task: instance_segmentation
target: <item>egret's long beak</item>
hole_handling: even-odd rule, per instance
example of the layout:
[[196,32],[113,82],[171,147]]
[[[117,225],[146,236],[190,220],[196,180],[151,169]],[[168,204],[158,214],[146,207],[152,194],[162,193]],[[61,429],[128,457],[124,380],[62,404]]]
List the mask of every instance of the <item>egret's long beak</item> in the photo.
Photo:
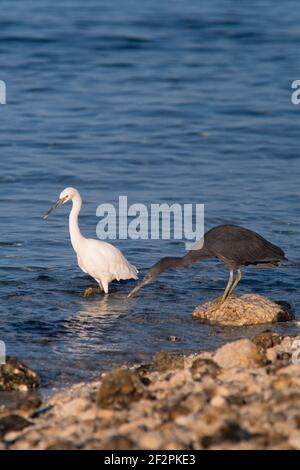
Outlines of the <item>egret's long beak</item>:
[[150,279],[148,280],[143,279],[142,281],[138,283],[136,287],[130,291],[130,292],[127,297],[130,298],[134,296],[139,290],[150,282]]
[[46,213],[43,217],[43,219],[47,219],[50,214],[56,209],[62,206],[64,203],[66,199],[66,197],[58,199],[58,200]]

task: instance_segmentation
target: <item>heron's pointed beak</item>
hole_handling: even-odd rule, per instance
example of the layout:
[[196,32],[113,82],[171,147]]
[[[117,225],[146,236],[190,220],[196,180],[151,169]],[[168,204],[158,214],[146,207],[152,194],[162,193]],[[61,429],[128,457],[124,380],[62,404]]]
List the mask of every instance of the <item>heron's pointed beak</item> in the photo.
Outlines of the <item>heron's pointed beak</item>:
[[64,203],[66,199],[66,197],[58,199],[58,200],[46,213],[43,217],[43,219],[47,219],[50,214],[56,209],[62,206]]
[[139,290],[150,282],[150,280],[147,280],[147,281],[143,279],[142,281],[138,283],[136,287],[132,289],[132,292],[131,290],[127,297],[130,298],[134,296]]

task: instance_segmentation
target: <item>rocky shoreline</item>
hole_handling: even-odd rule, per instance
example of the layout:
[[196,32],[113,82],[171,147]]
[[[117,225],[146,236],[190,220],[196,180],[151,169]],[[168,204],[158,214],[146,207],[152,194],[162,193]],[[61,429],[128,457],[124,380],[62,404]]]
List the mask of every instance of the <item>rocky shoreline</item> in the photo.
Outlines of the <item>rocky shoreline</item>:
[[[253,338],[228,343],[213,352],[204,352],[187,355],[172,354],[163,352],[157,354],[151,364],[115,369],[102,375],[97,381],[77,384],[54,395],[42,403],[37,392],[38,380],[34,372],[17,362],[10,361],[9,372],[10,380],[4,380],[4,366],[0,366],[0,391],[2,397],[0,411],[0,449],[105,449],[109,450],[162,449],[300,449],[300,353],[300,335],[283,337],[271,331],[264,331]],[[16,395],[15,404],[5,404],[5,394]],[[12,376],[18,377],[18,386],[12,386]],[[5,383],[9,385],[5,391]]]

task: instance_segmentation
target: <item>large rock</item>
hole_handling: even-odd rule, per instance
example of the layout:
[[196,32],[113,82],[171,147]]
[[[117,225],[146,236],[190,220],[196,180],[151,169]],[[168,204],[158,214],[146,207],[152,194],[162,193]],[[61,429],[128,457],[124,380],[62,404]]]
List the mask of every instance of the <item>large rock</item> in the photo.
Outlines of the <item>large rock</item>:
[[40,382],[39,378],[36,372],[31,369],[23,363],[19,361],[13,357],[8,357],[5,364],[0,365],[0,391],[11,391],[26,392],[29,390],[35,389],[39,386]]
[[226,368],[252,368],[261,365],[265,362],[265,359],[255,344],[248,339],[243,339],[226,344],[218,349],[214,355],[214,361],[221,367]]
[[40,384],[40,380],[36,372],[24,364],[13,357],[7,357],[6,363],[0,365],[0,417],[8,415],[14,417],[9,420],[1,421],[3,429],[9,429],[11,424],[12,424],[11,428],[14,430],[15,425],[19,426],[23,419],[14,418],[15,415],[29,416],[39,408],[42,402],[41,398],[37,390]]
[[209,323],[236,326],[263,324],[293,320],[294,316],[289,305],[284,302],[274,302],[267,298],[260,295],[252,294],[245,294],[239,297],[234,296],[230,297],[222,304],[218,305],[218,299],[215,299],[195,308],[192,314],[193,317]]

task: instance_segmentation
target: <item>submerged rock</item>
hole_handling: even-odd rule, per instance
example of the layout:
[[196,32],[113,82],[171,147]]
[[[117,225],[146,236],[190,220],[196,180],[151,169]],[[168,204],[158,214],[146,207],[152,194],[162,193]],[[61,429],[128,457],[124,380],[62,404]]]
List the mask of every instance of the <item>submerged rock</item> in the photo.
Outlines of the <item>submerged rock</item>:
[[244,339],[228,343],[218,349],[214,355],[214,360],[220,367],[227,368],[251,368],[256,367],[265,363],[265,358],[260,352],[255,344],[248,339]]
[[99,406],[103,408],[115,407],[120,408],[126,408],[133,402],[140,400],[145,394],[145,388],[139,376],[135,371],[127,369],[114,369],[104,377],[97,394],[96,401]]
[[180,339],[175,335],[170,335],[168,338],[169,341],[172,342],[176,342]]
[[27,366],[13,357],[8,357],[5,364],[0,365],[0,391],[14,391],[25,392],[29,390],[35,389],[39,386],[40,382],[39,378],[36,372],[31,369]]
[[222,304],[218,305],[219,299],[215,299],[197,307],[193,311],[192,316],[206,322],[225,325],[236,326],[252,325],[286,321],[293,320],[294,316],[289,305],[285,302],[274,302],[264,296],[253,294],[245,294],[238,297],[234,296],[230,297]]

